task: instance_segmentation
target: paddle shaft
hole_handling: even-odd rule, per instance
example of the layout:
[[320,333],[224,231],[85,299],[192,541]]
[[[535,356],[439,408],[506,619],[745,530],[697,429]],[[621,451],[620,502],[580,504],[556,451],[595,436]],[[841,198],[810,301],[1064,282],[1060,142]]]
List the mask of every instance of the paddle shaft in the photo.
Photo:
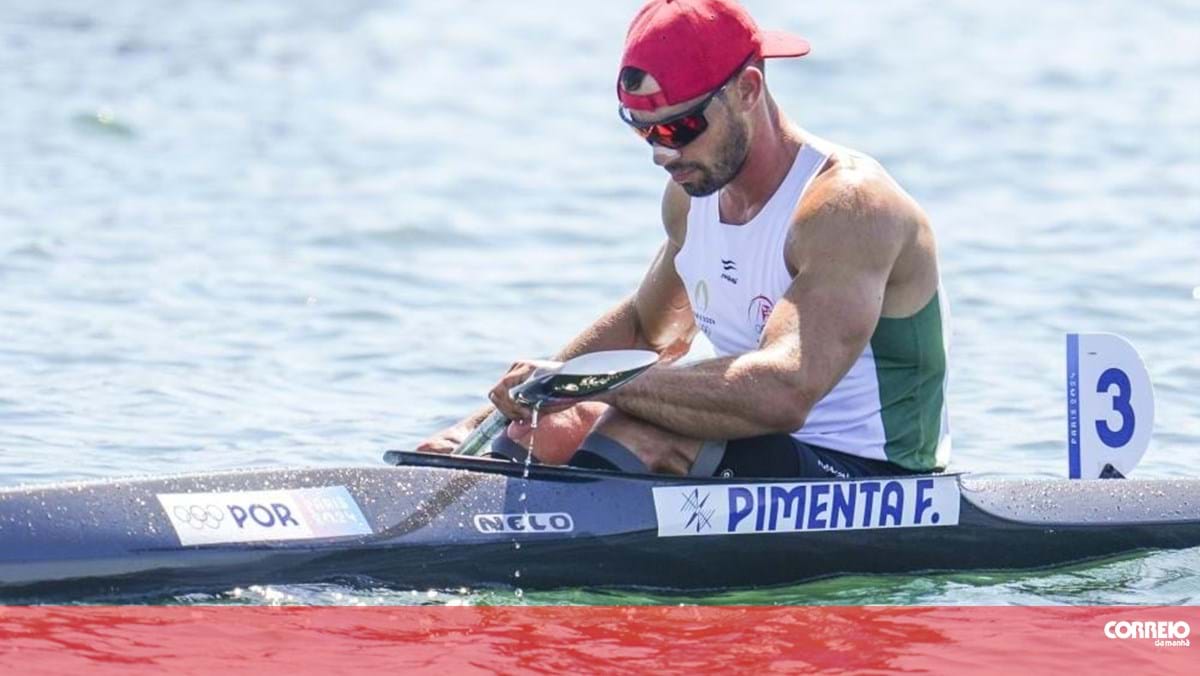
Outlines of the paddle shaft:
[[453,452],[454,454],[472,456],[481,455],[494,438],[503,431],[505,427],[510,421],[501,411],[495,410],[482,421]]

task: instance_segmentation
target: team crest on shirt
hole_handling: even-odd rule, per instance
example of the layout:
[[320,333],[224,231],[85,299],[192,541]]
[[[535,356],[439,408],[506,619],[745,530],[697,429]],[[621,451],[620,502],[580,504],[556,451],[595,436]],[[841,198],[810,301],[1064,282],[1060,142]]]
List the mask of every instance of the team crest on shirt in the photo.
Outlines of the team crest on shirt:
[[747,312],[747,318],[757,334],[761,335],[764,329],[768,319],[773,309],[773,303],[769,298],[763,295],[758,295],[750,301]]

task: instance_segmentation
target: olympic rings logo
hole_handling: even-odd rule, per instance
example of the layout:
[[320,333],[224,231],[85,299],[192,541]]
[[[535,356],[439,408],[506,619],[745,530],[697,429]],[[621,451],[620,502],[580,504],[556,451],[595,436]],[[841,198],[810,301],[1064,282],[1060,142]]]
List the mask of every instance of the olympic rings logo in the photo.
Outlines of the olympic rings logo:
[[180,505],[174,507],[173,512],[174,520],[188,525],[197,530],[210,529],[215,530],[219,529],[225,515],[218,506],[210,504],[205,506],[199,505],[184,506]]

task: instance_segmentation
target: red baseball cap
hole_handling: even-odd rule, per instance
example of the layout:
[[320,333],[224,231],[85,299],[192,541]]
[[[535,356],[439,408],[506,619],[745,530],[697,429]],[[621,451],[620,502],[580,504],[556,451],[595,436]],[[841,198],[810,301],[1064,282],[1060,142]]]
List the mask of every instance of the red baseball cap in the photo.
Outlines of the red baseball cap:
[[652,110],[681,103],[715,90],[731,77],[739,67],[752,58],[801,57],[810,51],[809,43],[800,37],[777,31],[761,31],[746,10],[735,0],[649,0],[635,17],[627,34],[621,68],[634,67],[649,73],[659,83],[660,91],[642,95],[628,93],[617,83],[618,98],[627,109]]

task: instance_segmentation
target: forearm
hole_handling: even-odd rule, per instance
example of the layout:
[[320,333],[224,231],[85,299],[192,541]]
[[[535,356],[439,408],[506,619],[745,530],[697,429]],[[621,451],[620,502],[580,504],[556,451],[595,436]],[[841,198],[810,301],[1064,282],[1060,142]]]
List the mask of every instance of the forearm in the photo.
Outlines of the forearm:
[[603,315],[575,337],[555,356],[556,360],[563,361],[584,354],[604,350],[645,348],[650,347],[639,329],[635,304],[632,298],[627,298]]
[[496,410],[494,406],[488,404],[477,409],[463,419],[462,424],[465,424],[468,428],[473,429],[479,426],[490,414]]
[[729,439],[792,431],[801,425],[809,407],[785,369],[778,367],[759,352],[702,361],[684,366],[656,368],[602,399],[631,415],[680,434],[705,439]]
[[[640,319],[637,296],[633,295],[623,300],[581,332],[554,356],[556,361],[564,361],[583,354],[606,350],[635,349],[649,349],[659,353],[662,363],[670,362],[686,352],[691,335],[679,327],[677,322],[654,327],[648,336]],[[471,429],[477,427],[495,408],[489,405],[474,412],[464,419],[462,424]]]
[[[649,347],[638,328],[636,308],[632,299],[626,299],[602,316],[568,343],[554,358],[560,362],[582,354],[603,350],[640,348]],[[469,429],[477,428],[496,408],[491,405],[485,405],[465,417],[460,424]]]

